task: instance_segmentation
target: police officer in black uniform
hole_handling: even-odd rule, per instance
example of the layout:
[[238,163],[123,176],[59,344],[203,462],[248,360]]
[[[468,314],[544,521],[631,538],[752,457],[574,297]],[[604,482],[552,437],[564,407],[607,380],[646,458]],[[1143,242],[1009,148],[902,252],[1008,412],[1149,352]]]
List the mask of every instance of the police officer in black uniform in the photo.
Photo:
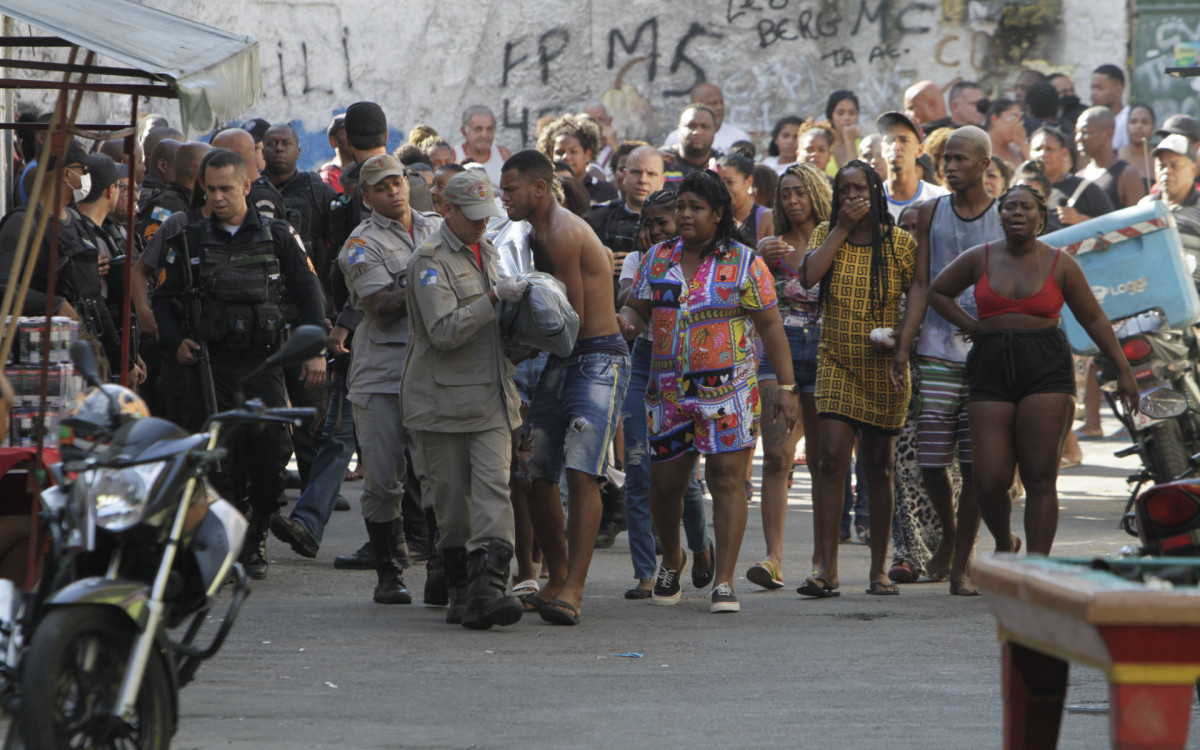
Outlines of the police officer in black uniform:
[[[208,156],[204,176],[205,196],[212,215],[193,224],[168,242],[168,250],[162,261],[160,283],[154,297],[154,313],[159,322],[160,343],[184,365],[196,365],[202,339],[208,345],[218,410],[234,407],[236,382],[277,349],[286,332],[282,306],[294,304],[303,323],[323,325],[324,307],[315,273],[291,230],[285,221],[266,219],[246,202],[251,184],[245,159],[230,150],[216,149]],[[286,425],[268,424],[228,431],[223,442],[230,452],[213,484],[226,497],[239,504],[250,517],[250,528],[241,559],[251,577],[262,578],[266,574],[265,543],[270,517],[283,490],[283,470],[293,449]],[[284,406],[287,398],[281,368],[271,368],[243,385],[246,398],[260,398],[269,407]],[[200,320],[190,320],[177,301],[186,298],[188,275],[200,294]],[[325,359],[317,356],[303,365],[305,382],[314,387],[324,384]]]
[[[67,206],[73,200],[83,200],[91,191],[91,180],[86,163],[87,154],[77,142],[71,141],[62,160],[65,166],[60,182],[55,171],[57,156],[51,157],[41,193],[31,197],[36,222],[42,211],[52,212],[51,221],[58,220],[58,246],[54,289],[49,289],[49,259],[52,228],[48,225],[40,247],[33,249],[37,260],[21,316],[45,316],[48,295],[53,297],[52,313],[77,319],[83,328],[101,343],[112,373],[118,371],[121,341],[103,297],[98,248],[86,240],[82,220],[78,212]],[[22,206],[9,213],[0,225],[0,288],[19,281],[12,268],[26,207]]]

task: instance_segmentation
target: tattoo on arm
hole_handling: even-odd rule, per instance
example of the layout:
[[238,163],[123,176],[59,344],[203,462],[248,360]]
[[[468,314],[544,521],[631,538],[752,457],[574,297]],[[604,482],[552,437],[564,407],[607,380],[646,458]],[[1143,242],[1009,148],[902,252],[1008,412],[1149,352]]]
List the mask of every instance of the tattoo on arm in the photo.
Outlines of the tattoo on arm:
[[383,324],[388,325],[396,322],[406,315],[406,291],[401,289],[396,291],[379,291],[362,300],[364,306],[368,315]]

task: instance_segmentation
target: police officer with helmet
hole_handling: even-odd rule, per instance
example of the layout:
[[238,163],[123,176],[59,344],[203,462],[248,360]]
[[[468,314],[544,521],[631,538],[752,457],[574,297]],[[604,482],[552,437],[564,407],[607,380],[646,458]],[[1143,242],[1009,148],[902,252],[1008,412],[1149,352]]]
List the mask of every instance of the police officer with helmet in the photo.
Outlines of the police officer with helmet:
[[[284,305],[294,305],[303,323],[324,326],[324,305],[317,278],[287,222],[263,217],[246,201],[251,188],[245,159],[231,150],[213,149],[204,172],[204,190],[211,214],[169,240],[160,268],[160,282],[154,296],[154,313],[160,324],[160,344],[185,366],[197,366],[202,339],[208,346],[218,411],[234,408],[237,380],[256,368],[277,349],[285,335]],[[265,543],[270,518],[285,487],[282,472],[293,449],[286,424],[265,424],[228,431],[221,442],[229,451],[213,486],[250,515],[250,527],[241,559],[249,575],[260,579],[266,574]],[[281,367],[267,369],[243,385],[246,398],[260,398],[269,407],[285,407],[287,399]],[[322,386],[325,379],[325,358],[316,356],[303,365],[302,377],[309,388]],[[184,301],[193,289],[199,296],[199,320],[190,320]]]

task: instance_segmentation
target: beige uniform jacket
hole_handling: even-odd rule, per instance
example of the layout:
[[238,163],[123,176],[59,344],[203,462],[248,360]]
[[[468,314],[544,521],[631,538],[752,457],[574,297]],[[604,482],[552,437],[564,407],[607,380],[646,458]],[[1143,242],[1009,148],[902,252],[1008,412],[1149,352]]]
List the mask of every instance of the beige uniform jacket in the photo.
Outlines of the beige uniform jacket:
[[512,430],[520,424],[519,399],[513,381],[514,367],[505,355],[494,308],[487,294],[498,278],[496,249],[485,238],[479,244],[484,270],[479,269],[473,249],[464,246],[445,224],[418,249],[409,262],[407,295],[410,326],[409,350],[402,385],[402,411],[407,429],[442,432],[479,432],[504,426]]

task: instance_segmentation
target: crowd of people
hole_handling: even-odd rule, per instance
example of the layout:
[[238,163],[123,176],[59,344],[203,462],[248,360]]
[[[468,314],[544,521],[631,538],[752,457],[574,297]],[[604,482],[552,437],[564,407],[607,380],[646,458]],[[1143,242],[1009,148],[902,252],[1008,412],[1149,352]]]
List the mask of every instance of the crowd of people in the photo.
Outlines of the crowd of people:
[[[838,546],[856,539],[871,546],[867,594],[896,595],[900,583],[947,580],[951,594],[971,596],[969,567],[981,517],[1001,551],[1049,554],[1057,525],[1057,472],[1081,459],[1077,440],[1099,434],[1099,394],[1085,390],[1086,424],[1075,434],[1077,371],[1058,322],[1065,303],[1119,370],[1119,395],[1132,410],[1137,389],[1115,338],[1076,261],[1037,238],[1048,232],[1152,199],[1174,211],[1187,251],[1200,256],[1200,194],[1195,187],[1200,124],[1183,115],[1158,123],[1149,106],[1125,103],[1123,71],[1107,64],[1092,73],[1091,107],[1081,102],[1067,77],[1023,69],[1009,98],[988,98],[980,84],[919,82],[906,90],[901,107],[864,124],[854,91],[834,91],[822,113],[783,116],[761,145],[726,119],[722,92],[709,82],[696,86],[664,144],[621,139],[602,102],[538,121],[537,147],[512,153],[495,142],[496,116],[483,104],[462,112],[461,140],[415,124],[403,146],[388,153],[388,115],[373,101],[354,102],[327,127],[332,158],[316,172],[301,171],[299,137],[292,125],[255,118],[193,142],[160,118],[146,118],[132,159],[116,140],[54,154],[40,191],[33,188],[41,135],[26,142],[13,212],[50,212],[60,221],[57,275],[48,273],[44,243],[24,313],[74,316],[98,343],[113,374],[121,372],[121,315],[133,306],[128,380],[155,413],[193,429],[236,397],[235,388],[302,322],[328,327],[330,356],[253,376],[245,391],[269,405],[316,406],[319,417],[306,427],[242,429],[226,437],[231,458],[213,481],[251,520],[241,561],[254,578],[266,576],[269,532],[303,557],[315,557],[344,483],[361,471],[366,543],[334,565],[377,570],[374,602],[411,604],[404,568],[425,561],[424,602],[447,607],[446,621],[474,628],[511,625],[528,613],[561,625],[578,624],[592,552],[627,532],[635,584],[625,598],[676,605],[690,564],[692,586],[711,589],[710,612],[739,612],[736,580],[771,590],[785,586],[784,527],[795,466],[806,464],[812,480],[814,548],[796,591],[809,598],[839,596]],[[739,569],[749,504],[758,491],[766,558]],[[548,317],[575,327],[565,349],[516,335]],[[0,283],[8,284],[21,221],[0,224]],[[286,465],[296,455],[300,498],[285,514]],[[1012,503],[1025,493],[1025,541],[1010,529]],[[752,480],[752,456],[761,443],[764,463],[758,488]],[[138,195],[134,226],[125,219],[129,190]],[[134,263],[131,288],[111,269]],[[712,496],[710,539],[703,493]]]

